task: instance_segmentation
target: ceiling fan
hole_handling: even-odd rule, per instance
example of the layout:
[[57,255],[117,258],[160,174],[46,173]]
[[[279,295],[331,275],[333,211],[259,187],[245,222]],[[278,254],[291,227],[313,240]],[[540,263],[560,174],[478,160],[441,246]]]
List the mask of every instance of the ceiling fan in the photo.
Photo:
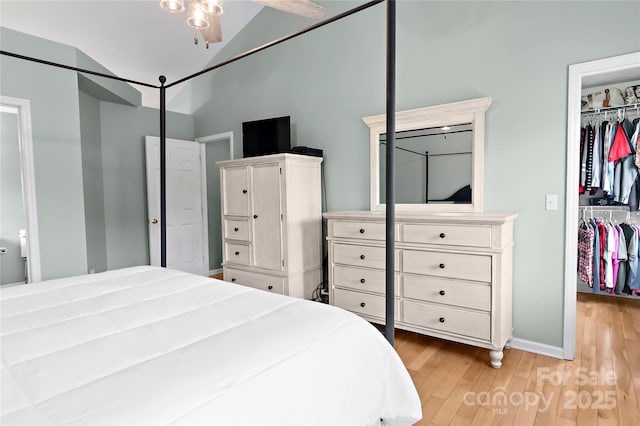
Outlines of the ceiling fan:
[[[222,42],[222,33],[220,21],[220,16],[223,12],[222,0],[189,0],[187,24],[199,31],[207,49],[210,43]],[[311,0],[251,0],[257,3],[286,12],[314,19],[319,19],[325,14],[325,7],[318,4]],[[173,13],[182,13],[185,9],[185,0],[160,0],[160,5],[163,9]],[[194,44],[198,44],[198,34],[194,35]]]

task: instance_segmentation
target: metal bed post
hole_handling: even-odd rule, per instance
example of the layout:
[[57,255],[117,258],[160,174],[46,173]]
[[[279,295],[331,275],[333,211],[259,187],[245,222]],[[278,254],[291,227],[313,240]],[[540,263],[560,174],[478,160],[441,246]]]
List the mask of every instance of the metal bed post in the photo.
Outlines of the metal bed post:
[[161,84],[160,89],[160,205],[161,241],[161,267],[166,267],[166,181],[166,101],[165,97],[166,93],[166,86],[165,88],[166,77],[162,75],[158,78]]
[[395,170],[394,158],[395,136],[395,45],[396,4],[395,0],[387,0],[387,41],[386,74],[387,78],[386,89],[386,133],[387,137],[386,152],[386,267],[386,305],[385,336],[389,343],[394,347],[394,336],[395,326],[394,322],[395,308],[394,280],[395,268]]

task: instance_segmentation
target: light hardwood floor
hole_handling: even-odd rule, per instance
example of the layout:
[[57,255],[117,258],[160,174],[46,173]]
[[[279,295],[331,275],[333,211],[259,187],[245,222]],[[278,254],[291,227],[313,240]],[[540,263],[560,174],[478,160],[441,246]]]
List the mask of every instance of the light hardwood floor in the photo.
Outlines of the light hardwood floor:
[[423,418],[419,425],[487,425],[491,424],[508,425],[640,425],[640,297],[635,300],[578,293],[576,359],[572,361],[559,360],[514,349],[505,350],[502,369],[490,368],[487,350],[441,340],[399,330],[396,334],[396,348],[413,379],[422,402]]

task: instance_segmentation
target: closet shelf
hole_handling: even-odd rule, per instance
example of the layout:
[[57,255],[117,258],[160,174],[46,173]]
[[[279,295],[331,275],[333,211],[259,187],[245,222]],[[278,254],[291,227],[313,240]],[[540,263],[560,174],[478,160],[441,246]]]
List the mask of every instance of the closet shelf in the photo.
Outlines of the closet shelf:
[[620,106],[608,107],[596,108],[583,110],[582,109],[581,114],[595,114],[610,111],[615,111],[615,110],[640,108],[640,103],[635,103],[633,104],[622,105]]

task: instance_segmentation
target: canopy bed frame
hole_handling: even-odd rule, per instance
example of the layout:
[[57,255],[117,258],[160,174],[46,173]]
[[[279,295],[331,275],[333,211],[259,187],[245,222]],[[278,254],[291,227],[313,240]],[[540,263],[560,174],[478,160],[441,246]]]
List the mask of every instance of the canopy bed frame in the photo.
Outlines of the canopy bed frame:
[[8,51],[0,51],[0,54],[19,59],[93,75],[137,85],[159,89],[160,93],[160,206],[161,244],[161,266],[166,268],[166,101],[166,89],[244,58],[359,12],[386,1],[386,138],[386,252],[385,261],[386,311],[385,336],[390,345],[394,345],[395,314],[394,295],[395,207],[395,164],[394,160],[395,142],[395,119],[396,107],[395,103],[396,31],[396,0],[372,0],[368,2],[298,31],[247,51],[234,57],[168,84],[165,75],[159,75],[160,85],[147,83],[31,57]]

